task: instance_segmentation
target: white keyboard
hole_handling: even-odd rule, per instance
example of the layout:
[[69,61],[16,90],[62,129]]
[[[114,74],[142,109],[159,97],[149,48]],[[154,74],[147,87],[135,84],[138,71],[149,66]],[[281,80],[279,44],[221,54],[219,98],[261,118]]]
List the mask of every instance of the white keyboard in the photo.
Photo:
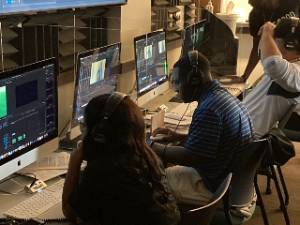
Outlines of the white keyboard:
[[62,196],[62,192],[64,183],[63,179],[54,184],[50,186],[49,186],[41,192],[35,194],[31,197],[21,202],[15,206],[4,212],[4,215],[15,218],[22,219],[27,219],[38,218],[38,216],[45,212],[58,203],[61,202]]
[[179,121],[180,119],[181,121],[185,120],[185,117],[176,113],[166,113],[165,116],[165,118],[167,118]]

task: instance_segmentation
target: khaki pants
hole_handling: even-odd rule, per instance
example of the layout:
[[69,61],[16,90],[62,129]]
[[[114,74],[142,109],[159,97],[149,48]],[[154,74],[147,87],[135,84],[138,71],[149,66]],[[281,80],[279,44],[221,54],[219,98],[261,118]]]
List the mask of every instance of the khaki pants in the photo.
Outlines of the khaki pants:
[[203,180],[195,169],[191,167],[179,166],[173,166],[166,169],[166,173],[168,182],[171,190],[176,199],[179,204],[191,204],[200,206],[209,203],[213,195],[204,185]]

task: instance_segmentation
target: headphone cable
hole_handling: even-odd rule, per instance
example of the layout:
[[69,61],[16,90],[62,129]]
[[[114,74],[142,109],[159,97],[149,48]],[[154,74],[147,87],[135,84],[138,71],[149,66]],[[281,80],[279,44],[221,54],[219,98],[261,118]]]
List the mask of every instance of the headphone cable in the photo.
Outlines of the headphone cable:
[[[187,112],[187,111],[189,108],[191,104],[191,102],[189,103],[188,104],[184,112],[181,116],[181,117],[178,121],[174,130],[174,132],[176,132],[180,124],[180,123],[183,119],[183,118]],[[163,150],[161,158],[165,168],[167,166],[166,163],[165,159],[166,151],[166,150],[168,146],[168,144],[165,144]]]

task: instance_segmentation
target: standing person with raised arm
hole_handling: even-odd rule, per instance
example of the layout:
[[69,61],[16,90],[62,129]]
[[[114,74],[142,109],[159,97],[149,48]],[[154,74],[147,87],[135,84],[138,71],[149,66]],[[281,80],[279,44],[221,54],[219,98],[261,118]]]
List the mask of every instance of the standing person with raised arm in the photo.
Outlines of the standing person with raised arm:
[[261,60],[264,70],[264,74],[262,79],[245,98],[243,101],[249,112],[253,122],[255,136],[260,137],[267,133],[278,121],[280,121],[292,105],[300,102],[300,25],[299,18],[293,17],[295,18],[284,18],[279,21],[276,26],[270,22],[265,23],[260,30],[261,38],[259,46]]
[[282,17],[289,16],[294,16],[299,14],[300,0],[249,0],[249,4],[254,7],[253,8],[249,16],[249,23],[250,33],[253,38],[253,44],[247,65],[243,74],[242,79],[246,82],[249,77],[259,61],[258,48],[260,37],[258,33],[261,26],[268,21],[275,22]]

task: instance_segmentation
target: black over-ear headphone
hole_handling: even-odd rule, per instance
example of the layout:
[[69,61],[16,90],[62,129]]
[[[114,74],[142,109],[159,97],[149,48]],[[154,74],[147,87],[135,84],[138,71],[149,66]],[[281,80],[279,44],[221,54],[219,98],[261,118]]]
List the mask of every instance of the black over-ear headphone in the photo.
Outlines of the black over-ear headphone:
[[298,38],[300,37],[297,37],[296,31],[297,27],[299,30],[300,28],[299,18],[293,17],[291,18],[290,18],[292,22],[292,26],[289,34],[288,35],[285,39],[285,48],[290,49],[295,49],[299,48],[299,43]]
[[106,136],[105,138],[106,128],[107,130],[109,126],[108,121],[111,116],[118,106],[124,99],[128,95],[118,92],[113,92],[108,98],[105,104],[104,109],[103,116],[101,120],[95,126],[92,130],[92,131],[91,135],[94,141],[98,143],[106,143]]
[[195,51],[189,51],[188,54],[189,61],[192,67],[192,69],[187,75],[187,85],[192,86],[200,86],[202,83],[203,77],[202,73],[199,69],[199,55],[198,51],[194,50]]
[[[278,37],[283,39],[285,48],[291,50],[300,50],[299,35],[298,37],[300,30],[300,22],[299,18],[295,17],[290,17],[288,18],[283,18],[278,20],[277,25],[278,27],[283,26],[285,25],[282,25],[281,26],[281,21],[284,24],[284,20],[290,21],[290,29],[287,31],[283,32],[283,29],[281,32],[279,27],[279,32],[280,33],[278,36]],[[280,36],[284,35],[286,36],[282,37]],[[275,34],[276,32],[276,27],[275,29]]]

